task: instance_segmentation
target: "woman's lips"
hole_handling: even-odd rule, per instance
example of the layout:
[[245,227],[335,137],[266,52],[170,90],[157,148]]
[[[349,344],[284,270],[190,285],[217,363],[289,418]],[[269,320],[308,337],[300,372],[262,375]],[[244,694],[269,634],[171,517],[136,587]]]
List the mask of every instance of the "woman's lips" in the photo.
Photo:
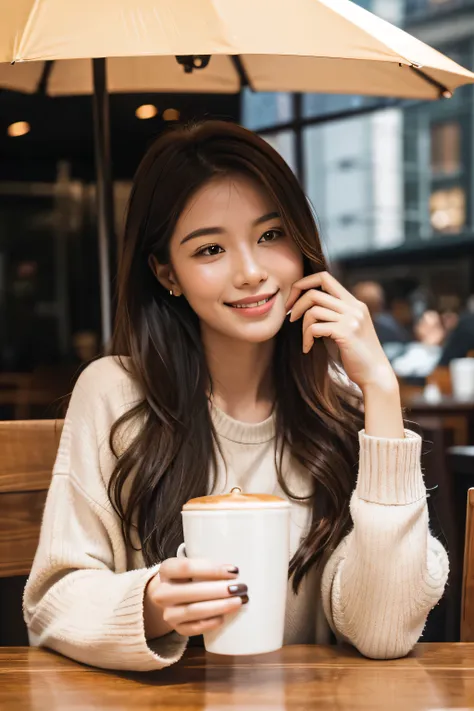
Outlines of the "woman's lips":
[[[275,302],[278,291],[274,295],[266,299],[263,304],[252,306],[254,305],[245,305],[239,306],[237,305],[233,306],[227,303],[227,306],[242,316],[249,317],[255,317],[265,315],[271,310]],[[254,303],[258,304],[258,300]]]

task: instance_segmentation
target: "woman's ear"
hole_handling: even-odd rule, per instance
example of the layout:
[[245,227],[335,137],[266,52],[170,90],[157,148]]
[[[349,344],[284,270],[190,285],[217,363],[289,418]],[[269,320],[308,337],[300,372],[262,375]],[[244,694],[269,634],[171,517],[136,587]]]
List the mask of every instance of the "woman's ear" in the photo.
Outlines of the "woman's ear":
[[150,255],[148,261],[149,266],[155,277],[166,290],[171,292],[175,296],[180,296],[182,292],[179,287],[170,264],[163,264],[159,263],[155,255]]

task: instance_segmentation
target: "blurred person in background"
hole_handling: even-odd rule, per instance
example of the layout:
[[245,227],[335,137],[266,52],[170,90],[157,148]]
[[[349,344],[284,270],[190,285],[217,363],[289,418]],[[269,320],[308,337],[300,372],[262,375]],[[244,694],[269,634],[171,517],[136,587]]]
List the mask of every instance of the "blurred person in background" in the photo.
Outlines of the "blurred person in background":
[[389,343],[407,343],[409,340],[409,335],[405,328],[399,323],[391,313],[386,310],[384,290],[380,284],[374,281],[363,281],[356,284],[352,290],[353,295],[360,301],[366,304],[369,310],[378,337],[382,345]]
[[435,310],[436,306],[436,300],[433,293],[423,285],[419,285],[409,294],[408,301],[410,305],[413,326],[421,320],[424,314],[428,311]]
[[413,326],[413,313],[411,304],[408,298],[396,296],[390,300],[390,312],[397,323],[401,325],[411,337]]
[[444,342],[447,331],[441,314],[437,311],[433,309],[427,309],[416,322],[414,326],[414,334],[417,342],[424,345],[440,347]]
[[415,340],[405,346],[391,361],[392,366],[397,376],[405,378],[426,378],[438,364],[442,351],[442,345],[445,339],[446,330],[439,312],[433,309],[428,309],[419,315],[415,322],[413,329]]
[[467,357],[470,352],[474,350],[474,314],[470,311],[465,311],[459,318],[457,325],[449,334],[444,345],[438,365],[443,366],[448,366],[452,359]]
[[438,305],[446,337],[456,328],[459,322],[461,307],[461,300],[458,295],[451,294],[453,295],[444,295],[440,297]]

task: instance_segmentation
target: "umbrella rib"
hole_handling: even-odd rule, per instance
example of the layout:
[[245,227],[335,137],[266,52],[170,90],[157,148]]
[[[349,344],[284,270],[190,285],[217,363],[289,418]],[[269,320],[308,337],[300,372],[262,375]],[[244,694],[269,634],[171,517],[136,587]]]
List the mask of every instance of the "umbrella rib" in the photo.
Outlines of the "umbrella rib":
[[452,96],[452,92],[447,87],[430,76],[414,64],[409,65],[410,70],[439,91],[439,98],[449,98]]
[[48,83],[51,72],[54,64],[54,60],[45,60],[44,65],[40,79],[37,86],[36,93],[42,95],[46,95],[47,91]]
[[253,91],[255,91],[250,81],[249,77],[241,59],[240,55],[231,55],[231,59],[235,69],[240,79],[241,89],[247,86]]

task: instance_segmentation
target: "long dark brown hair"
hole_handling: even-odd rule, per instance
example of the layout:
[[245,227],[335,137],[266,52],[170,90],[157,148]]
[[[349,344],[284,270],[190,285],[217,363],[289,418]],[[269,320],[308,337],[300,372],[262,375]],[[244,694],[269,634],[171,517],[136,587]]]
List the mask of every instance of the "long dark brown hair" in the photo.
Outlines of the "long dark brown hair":
[[[136,382],[144,398],[112,425],[110,443],[117,460],[109,485],[109,498],[121,518],[125,539],[131,547],[137,536],[147,566],[174,556],[183,536],[180,511],[187,499],[208,494],[215,484],[217,441],[211,418],[208,395],[211,380],[201,342],[199,320],[184,297],[173,298],[157,280],[148,265],[151,254],[162,264],[169,264],[169,241],[181,212],[196,191],[215,177],[240,175],[260,183],[279,211],[285,228],[302,252],[305,275],[327,269],[313,215],[296,177],[278,153],[256,134],[228,122],[209,121],[168,130],[151,146],[138,169],[131,194],[119,270],[117,311],[112,353],[129,358],[121,364]],[[308,502],[312,512],[310,529],[291,561],[289,572],[296,593],[309,568],[322,566],[350,527],[349,503],[357,472],[358,448],[357,433],[363,424],[360,408],[350,401],[354,394],[330,375],[331,360],[323,342],[317,339],[309,355],[301,351],[301,323],[290,324],[287,319],[276,338],[274,357],[276,432],[275,460],[278,481],[290,499],[296,499],[285,481],[281,463],[286,447],[314,483]],[[135,435],[123,447],[124,433],[132,424]]]

